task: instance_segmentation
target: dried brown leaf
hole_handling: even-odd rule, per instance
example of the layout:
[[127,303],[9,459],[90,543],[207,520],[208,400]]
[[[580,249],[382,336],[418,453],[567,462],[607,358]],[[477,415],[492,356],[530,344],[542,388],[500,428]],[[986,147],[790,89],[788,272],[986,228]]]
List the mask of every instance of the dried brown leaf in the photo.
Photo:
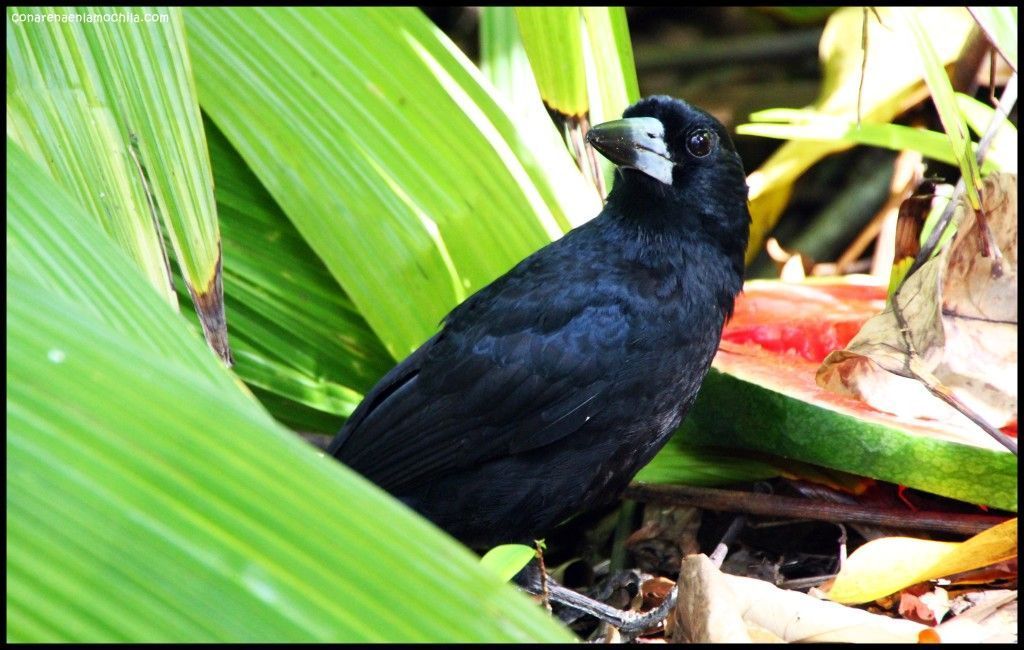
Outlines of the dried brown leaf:
[[915,642],[924,626],[913,622],[870,613],[859,609],[821,600],[800,592],[784,590],[764,581],[719,572],[705,555],[696,555],[684,558],[679,583],[686,586],[680,592],[677,607],[673,614],[675,627],[670,641],[687,640],[709,642],[748,639],[765,641],[771,638],[788,642],[865,642],[884,643]]
[[726,575],[720,572],[705,555],[690,555],[683,559],[678,583],[686,586],[679,594],[675,609],[670,616],[672,620],[670,642],[709,643],[748,643],[752,640],[746,629],[737,604],[737,596],[725,582]]
[[[969,423],[963,414],[935,397],[919,379],[929,379],[939,390],[947,389],[962,403],[998,428],[1015,421],[1017,406],[1017,252],[1016,175],[994,174],[985,179],[984,219],[1001,251],[1001,261],[986,253],[978,216],[964,204],[959,207],[958,232],[951,244],[908,279],[894,298],[907,326],[904,332],[891,303],[884,312],[869,320],[844,350],[832,352],[816,374],[819,386],[859,398],[876,408],[900,416],[929,418]],[[960,442],[999,449],[998,444],[980,433]]]

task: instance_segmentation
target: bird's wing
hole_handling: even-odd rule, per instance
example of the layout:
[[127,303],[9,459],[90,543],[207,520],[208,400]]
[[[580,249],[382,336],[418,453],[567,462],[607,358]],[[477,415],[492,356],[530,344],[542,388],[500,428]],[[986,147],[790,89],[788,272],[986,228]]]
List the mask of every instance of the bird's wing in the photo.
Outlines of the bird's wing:
[[338,452],[342,448],[354,431],[359,430],[365,418],[371,413],[375,412],[382,403],[404,387],[408,389],[410,380],[414,379],[419,372],[422,359],[439,335],[435,335],[428,340],[399,364],[382,377],[374,387],[366,394],[361,402],[351,414],[343,427],[327,448],[327,453],[333,456],[338,456]]
[[450,315],[444,329],[385,377],[357,409],[332,446],[331,453],[385,489],[395,491],[439,473],[546,446],[577,431],[606,405],[604,397],[614,382],[614,364],[627,342],[626,310],[613,300],[575,300],[563,293],[545,295],[545,290],[524,292],[506,288],[473,298]]

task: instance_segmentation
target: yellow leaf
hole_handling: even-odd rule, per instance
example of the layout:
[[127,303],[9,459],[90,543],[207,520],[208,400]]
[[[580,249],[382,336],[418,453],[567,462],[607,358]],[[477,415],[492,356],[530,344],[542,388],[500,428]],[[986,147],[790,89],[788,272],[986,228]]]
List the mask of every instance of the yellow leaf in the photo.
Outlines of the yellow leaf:
[[[859,101],[861,118],[864,122],[886,123],[928,95],[918,66],[894,65],[896,61],[914,60],[917,55],[913,38],[896,24],[891,8],[881,7],[867,19],[867,60],[862,48],[865,11],[864,7],[848,7],[835,11],[828,20],[819,45],[819,57],[824,67],[824,76],[821,93],[811,108],[817,113],[852,120],[857,119]],[[792,184],[810,167],[827,155],[850,148],[854,144],[840,139],[826,142],[792,141],[786,143],[748,177],[750,209],[753,220],[746,261],[751,261],[762,248],[765,235],[775,226],[785,207]],[[945,65],[955,61],[968,44],[975,23],[964,7],[929,7],[915,9],[917,18],[930,30],[944,35],[935,44],[939,60]]]
[[905,587],[921,582],[997,563],[1017,555],[1017,518],[993,527],[963,542],[940,542],[900,537],[884,538],[867,543],[851,554],[827,594],[832,601],[849,604],[864,603],[896,592]]

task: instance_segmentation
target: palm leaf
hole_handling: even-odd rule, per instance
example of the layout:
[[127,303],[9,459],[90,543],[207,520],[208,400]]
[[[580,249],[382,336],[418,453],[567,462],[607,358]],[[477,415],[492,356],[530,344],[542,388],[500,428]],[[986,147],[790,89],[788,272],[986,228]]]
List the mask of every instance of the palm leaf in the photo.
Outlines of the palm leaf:
[[[85,214],[84,210],[8,139],[8,240],[18,254],[8,259],[7,544],[7,636],[13,641],[507,641],[571,639],[533,604],[479,566],[473,555],[343,466],[318,453],[272,421],[188,332],[183,320],[144,287],[144,279]],[[66,249],[103,257],[107,267],[79,279],[77,294],[60,285],[80,264],[52,257],[52,243],[62,241]],[[94,301],[119,300],[134,320],[114,329]]]
[[224,10],[195,8],[187,13],[190,43],[202,105],[299,230],[394,357],[401,358],[431,334],[447,310],[569,227],[569,219],[539,193],[532,179],[544,176],[544,167],[525,166],[508,143],[518,138],[512,123],[480,83],[479,75],[418,10],[389,8]]
[[[226,361],[230,361],[220,281],[220,244],[209,161],[184,38],[184,25],[180,9],[95,8],[8,9],[8,132],[63,186],[69,189],[145,274],[170,304],[177,305],[160,230],[166,229],[211,345]],[[73,17],[113,15],[137,20],[103,20],[86,23]]]
[[[209,123],[207,129],[226,259],[224,281],[227,307],[232,319],[232,337],[236,374],[249,384],[288,399],[263,403],[272,405],[271,412],[281,420],[294,422],[302,410],[288,405],[290,400],[333,416],[347,416],[365,393],[393,364],[392,358],[329,272],[218,129]],[[326,433],[337,428],[339,417],[320,419],[330,426],[326,431],[319,426],[312,429]]]

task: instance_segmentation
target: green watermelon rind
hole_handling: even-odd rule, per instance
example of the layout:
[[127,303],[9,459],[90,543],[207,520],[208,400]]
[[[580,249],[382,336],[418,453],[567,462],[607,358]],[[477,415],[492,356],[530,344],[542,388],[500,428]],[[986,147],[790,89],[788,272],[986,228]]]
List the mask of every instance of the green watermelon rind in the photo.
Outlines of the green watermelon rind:
[[1017,512],[1017,460],[1013,454],[918,435],[801,400],[712,368],[707,376],[697,400],[677,434],[694,444],[755,450],[898,484],[971,503]]

